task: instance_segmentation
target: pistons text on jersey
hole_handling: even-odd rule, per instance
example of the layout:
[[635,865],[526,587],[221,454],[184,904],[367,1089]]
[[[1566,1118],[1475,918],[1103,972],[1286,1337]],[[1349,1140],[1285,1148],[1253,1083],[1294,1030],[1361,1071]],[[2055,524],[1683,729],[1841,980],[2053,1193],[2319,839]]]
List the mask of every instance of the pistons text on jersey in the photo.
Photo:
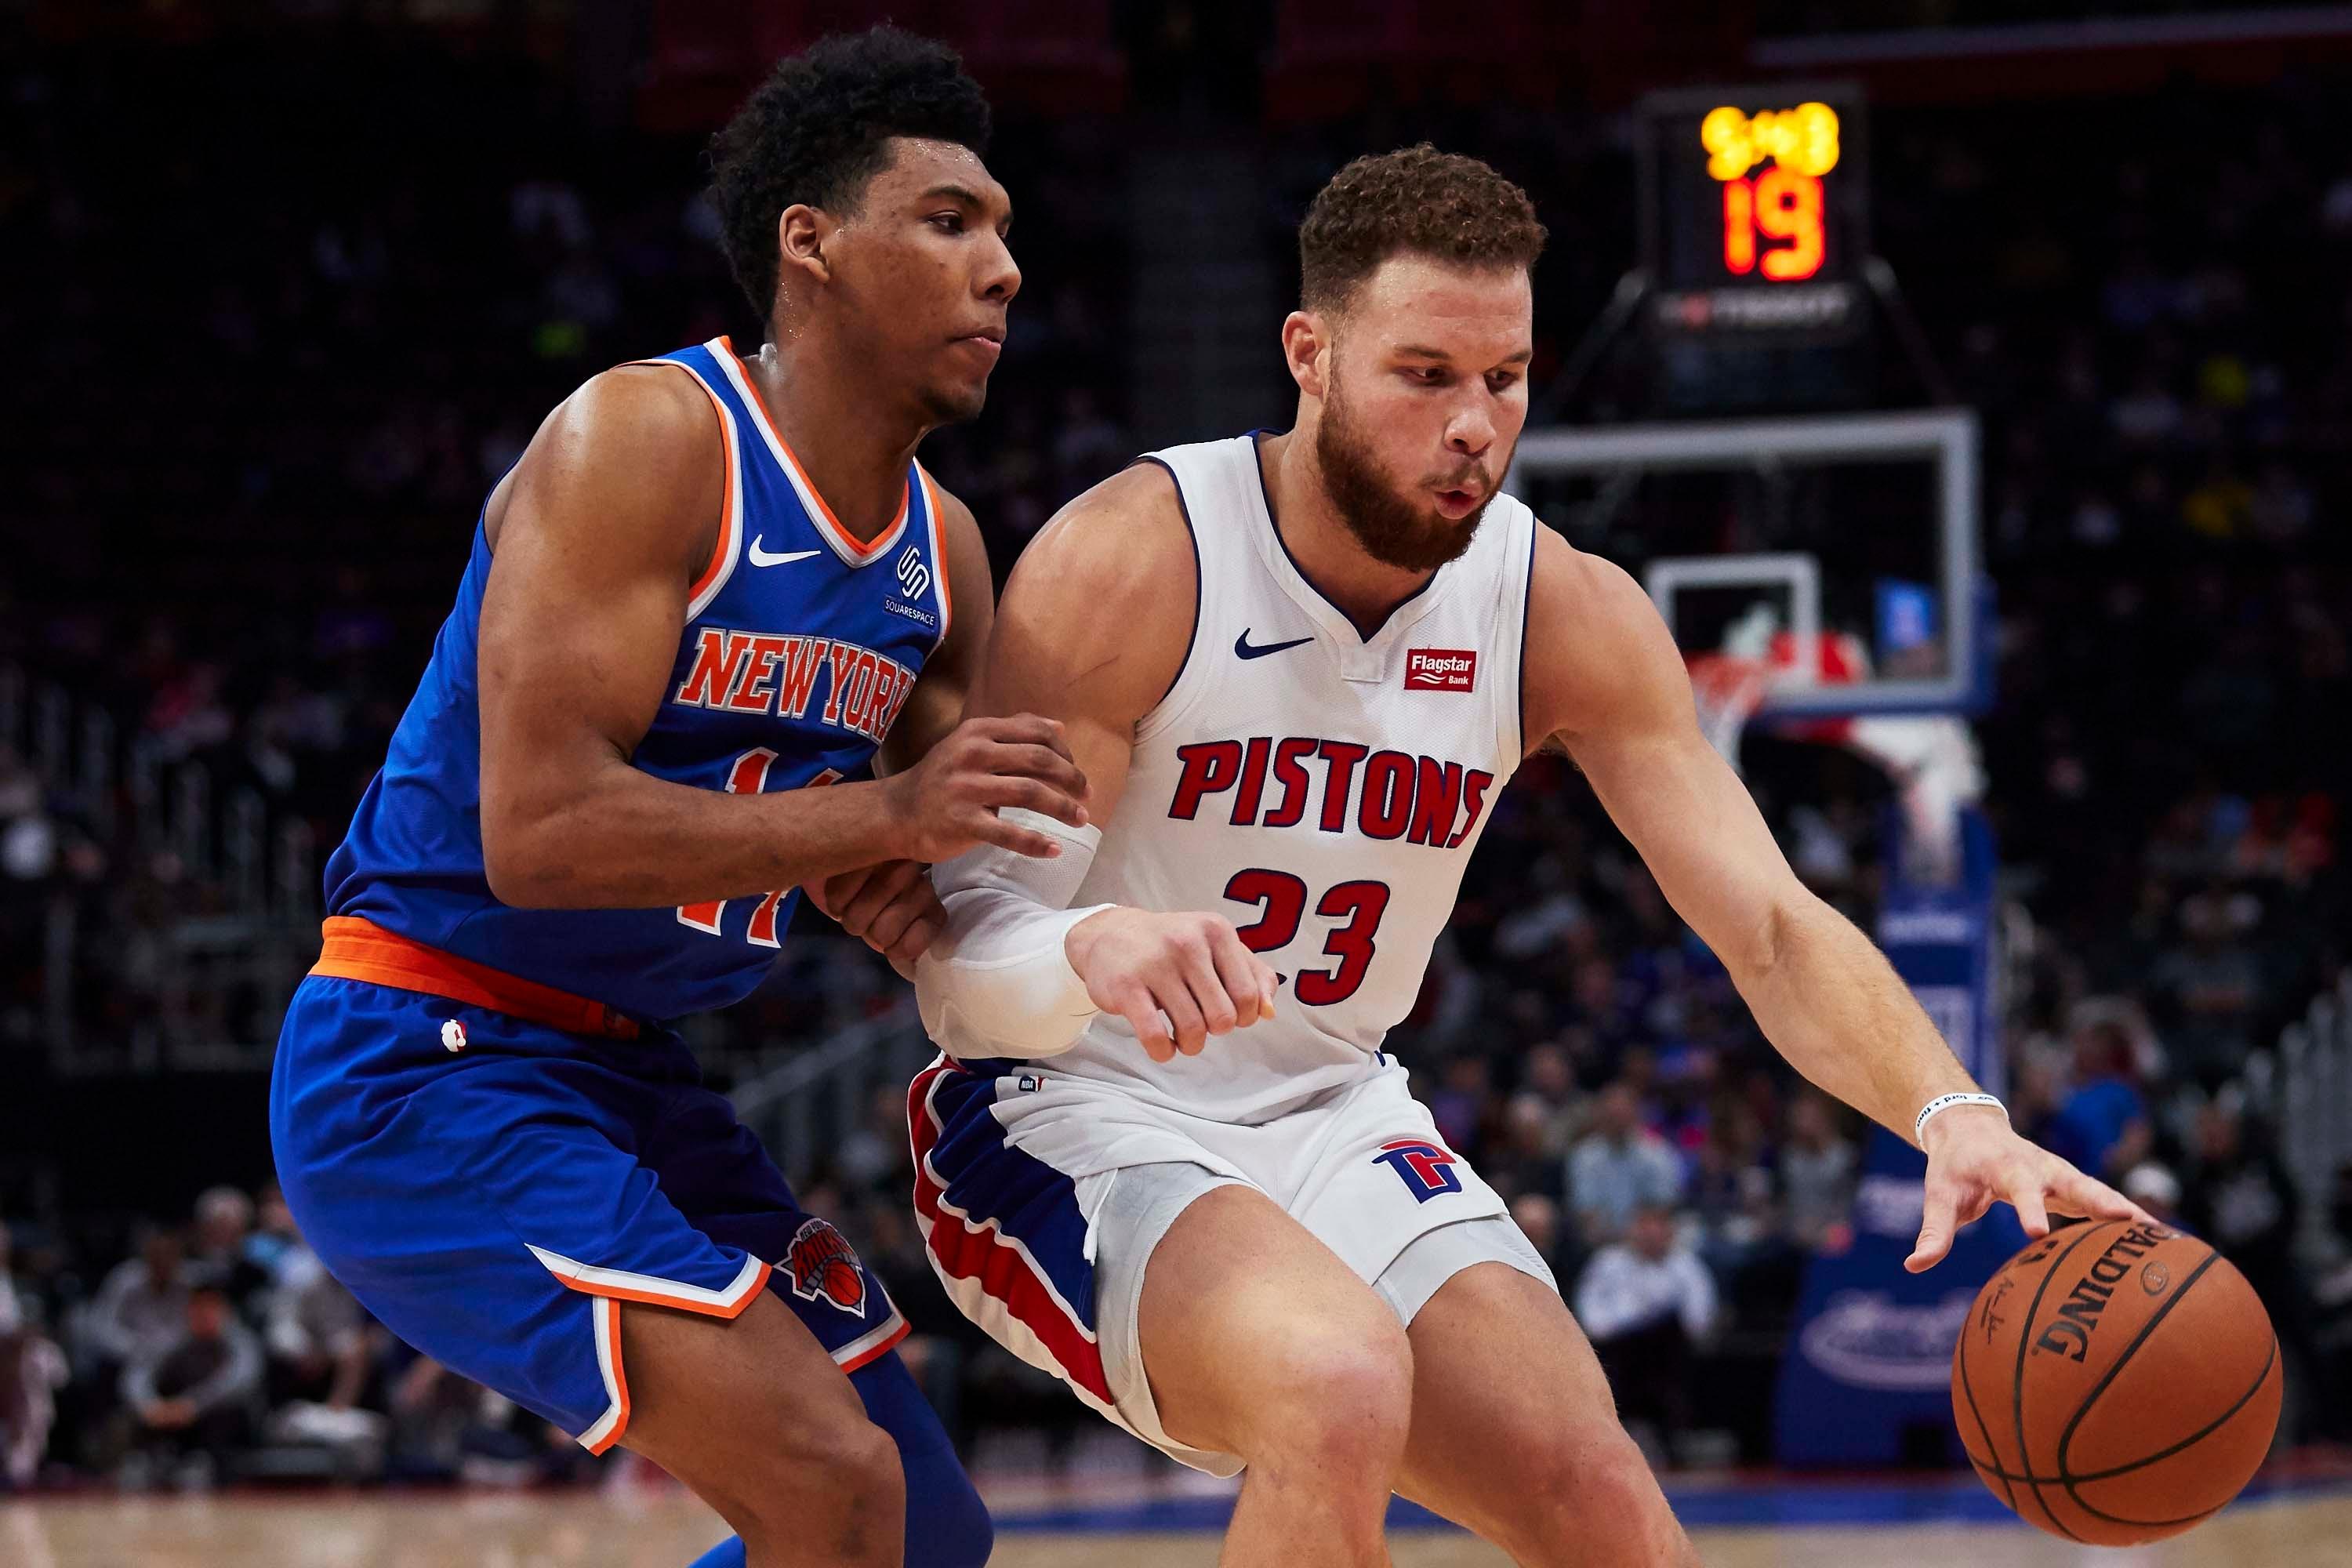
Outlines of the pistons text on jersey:
[[1479,821],[1494,774],[1463,763],[1320,737],[1255,738],[1194,742],[1175,748],[1181,765],[1167,814],[1175,820],[1195,820],[1208,797],[1232,794],[1230,822],[1234,826],[1292,827],[1310,821],[1324,834],[1347,831],[1352,799],[1356,829],[1369,838],[1454,848],[1466,842]]

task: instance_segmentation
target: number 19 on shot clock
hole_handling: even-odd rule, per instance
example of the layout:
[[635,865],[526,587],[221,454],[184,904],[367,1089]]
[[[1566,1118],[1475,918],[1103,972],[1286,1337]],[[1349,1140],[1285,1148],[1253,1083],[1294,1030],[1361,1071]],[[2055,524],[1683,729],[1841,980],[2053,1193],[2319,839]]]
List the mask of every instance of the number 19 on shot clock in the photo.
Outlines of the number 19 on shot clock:
[[[1855,345],[1869,328],[1864,267],[1869,254],[1866,115],[1859,89],[1844,84],[1774,84],[1654,94],[1638,108],[1642,261],[1650,287],[1647,321],[1654,338],[1679,354],[1677,402],[1706,401],[1712,381],[1729,402],[1742,402],[1741,384],[1778,382],[1787,394],[1788,353]],[[1841,395],[1843,354],[1805,365],[1798,377],[1832,402]],[[1772,355],[1777,365],[1768,374],[1750,350]]]

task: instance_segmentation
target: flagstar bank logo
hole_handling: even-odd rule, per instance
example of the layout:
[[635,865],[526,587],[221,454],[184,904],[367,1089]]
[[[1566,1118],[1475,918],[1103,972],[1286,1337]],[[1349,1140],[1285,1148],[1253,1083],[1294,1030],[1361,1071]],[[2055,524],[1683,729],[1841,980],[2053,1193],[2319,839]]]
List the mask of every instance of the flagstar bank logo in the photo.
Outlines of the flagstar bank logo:
[[1477,654],[1473,650],[1430,648],[1409,649],[1403,681],[1405,689],[1465,692],[1475,690]]

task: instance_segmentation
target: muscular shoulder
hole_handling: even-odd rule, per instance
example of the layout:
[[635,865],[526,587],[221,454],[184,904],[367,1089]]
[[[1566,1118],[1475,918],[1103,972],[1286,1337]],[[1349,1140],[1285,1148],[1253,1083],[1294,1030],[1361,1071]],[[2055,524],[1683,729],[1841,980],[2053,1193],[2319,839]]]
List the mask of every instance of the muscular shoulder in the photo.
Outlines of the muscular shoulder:
[[590,540],[631,557],[675,560],[691,572],[700,570],[715,543],[727,482],[718,413],[701,386],[677,368],[628,364],[604,372],[582,385],[544,420],[520,461],[492,497],[488,522],[494,549],[506,531],[520,526],[566,539]]
[[1031,542],[1011,574],[1000,610],[998,637],[1045,679],[1097,681],[1109,701],[1139,717],[1170,688],[1189,648],[1197,601],[1198,566],[1190,530],[1172,477],[1157,463],[1140,462],[1093,487],[1068,503]]
[[1172,475],[1157,461],[1139,461],[1076,496],[1040,531],[1015,569],[1014,579],[1032,569],[1049,574],[1069,592],[1111,595],[1115,600],[1140,605],[1167,590],[1171,573],[1190,581],[1196,569],[1191,532]]
[[1190,637],[1198,570],[1190,531],[1171,476],[1155,462],[1129,467],[1074,499],[1041,531],[1016,564],[1007,589],[1005,613],[1046,614],[1056,619],[1068,640],[1107,650],[1139,646],[1145,651],[1173,641],[1172,656],[1180,659]]
[[1687,677],[1670,634],[1643,586],[1617,564],[1574,548],[1550,528],[1538,528],[1530,587],[1526,651],[1526,731],[1531,747],[1555,739],[1572,747],[1579,737],[1614,725],[1644,725],[1670,715],[1677,703],[1688,707]]

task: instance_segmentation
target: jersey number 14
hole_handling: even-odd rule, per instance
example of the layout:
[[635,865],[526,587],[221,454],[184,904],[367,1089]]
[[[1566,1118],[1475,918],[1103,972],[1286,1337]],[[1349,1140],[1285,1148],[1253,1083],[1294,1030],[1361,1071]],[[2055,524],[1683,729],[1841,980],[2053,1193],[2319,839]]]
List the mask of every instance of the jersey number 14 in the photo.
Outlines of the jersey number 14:
[[[740,755],[730,769],[725,792],[737,795],[763,794],[770,768],[779,753],[765,747],[752,749]],[[753,910],[745,935],[750,942],[771,948],[779,948],[778,916],[784,891],[763,894]],[[721,935],[725,900],[679,906],[676,913],[680,923],[711,935]],[[828,767],[801,787],[815,787],[834,783],[844,775]]]

